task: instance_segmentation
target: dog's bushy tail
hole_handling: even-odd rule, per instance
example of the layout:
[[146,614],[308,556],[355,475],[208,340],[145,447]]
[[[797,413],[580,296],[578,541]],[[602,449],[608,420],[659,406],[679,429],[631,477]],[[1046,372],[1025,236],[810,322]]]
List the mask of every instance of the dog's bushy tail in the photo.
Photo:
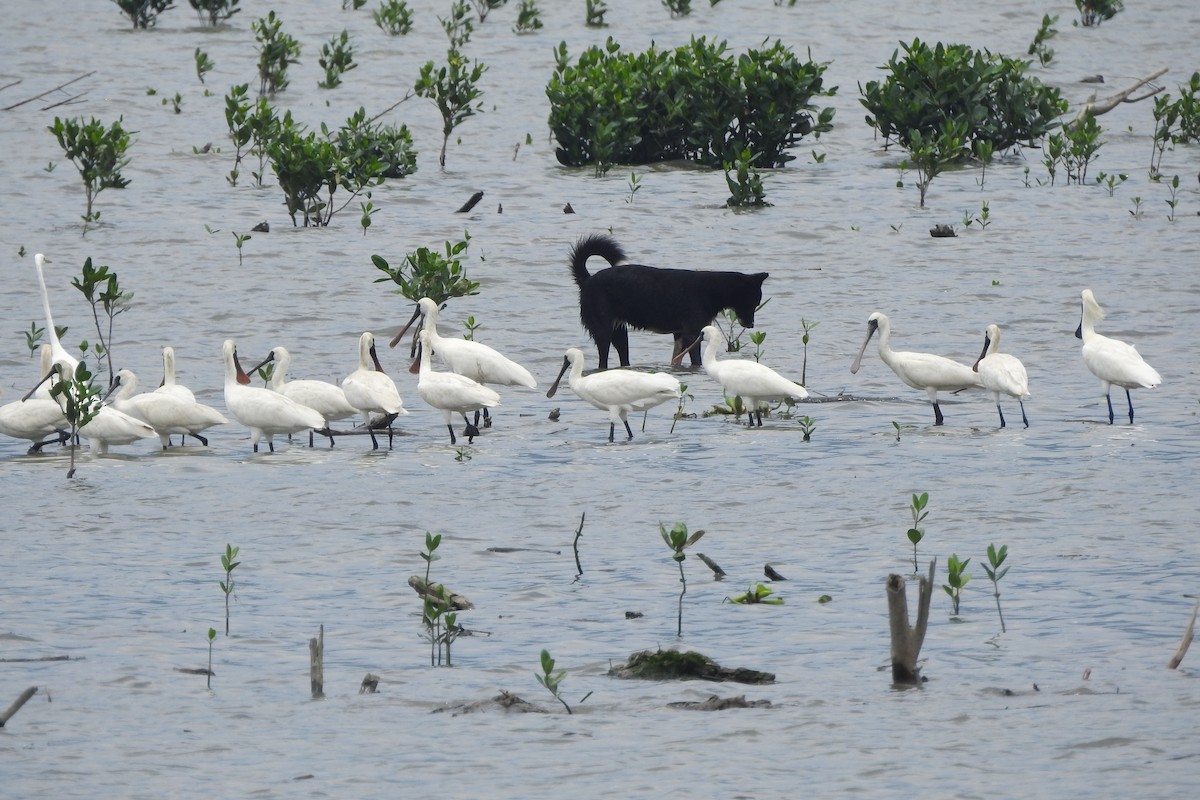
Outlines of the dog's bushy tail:
[[616,265],[624,261],[626,257],[620,246],[612,237],[601,234],[591,234],[580,239],[571,249],[569,257],[573,276],[577,284],[581,287],[590,276],[586,266],[587,260],[594,255],[604,258],[610,265]]

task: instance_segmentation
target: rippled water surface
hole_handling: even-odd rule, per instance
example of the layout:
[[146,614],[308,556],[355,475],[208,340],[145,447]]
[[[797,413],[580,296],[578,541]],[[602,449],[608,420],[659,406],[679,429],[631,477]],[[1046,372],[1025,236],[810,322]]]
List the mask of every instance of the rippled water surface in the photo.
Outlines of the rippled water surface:
[[[86,256],[114,268],[137,302],[115,322],[117,364],[157,381],[161,345],[176,346],[180,380],[222,410],[220,341],[233,336],[250,359],[282,343],[294,354],[293,376],[336,380],[354,369],[359,332],[391,336],[412,306],[374,283],[373,252],[392,258],[471,233],[468,269],[482,290],[443,312],[444,335],[475,315],[480,338],[532,369],[540,389],[506,389],[495,427],[460,452],[448,444],[440,415],[422,404],[399,349],[380,354],[410,407],[393,451],[368,452],[365,438],[254,455],[239,424],[211,430],[211,446],[162,451],[151,441],[81,458],[76,479],[66,480],[67,451],[26,456],[24,442],[1,440],[0,659],[70,655],[70,662],[0,662],[0,708],[31,684],[43,689],[0,733],[0,769],[5,797],[192,797],[599,796],[962,796],[1181,796],[1200,781],[1194,653],[1178,672],[1163,668],[1185,628],[1196,583],[1197,375],[1198,151],[1185,146],[1165,155],[1163,173],[1182,177],[1176,222],[1168,221],[1168,187],[1149,182],[1151,100],[1101,116],[1105,143],[1091,171],[1129,174],[1112,198],[1099,186],[1038,186],[1040,153],[1002,159],[980,185],[973,169],[938,176],[921,211],[911,177],[896,189],[898,155],[879,152],[856,98],[900,42],[917,36],[1022,55],[1045,12],[1060,13],[1053,66],[1032,70],[1076,104],[1166,65],[1170,91],[1194,71],[1200,10],[1188,1],[1137,2],[1098,29],[1072,28],[1070,3],[805,3],[779,9],[766,0],[730,0],[675,21],[652,0],[610,0],[607,30],[585,28],[582,2],[544,2],[540,33],[514,35],[515,1],[478,26],[466,52],[486,63],[482,114],[462,123],[439,170],[440,120],[429,102],[411,98],[387,116],[413,129],[420,170],[375,192],[376,220],[365,238],[349,208],[326,230],[292,230],[275,187],[230,186],[223,94],[254,75],[252,20],[275,8],[304,51],[279,102],[308,124],[337,123],[361,104],[374,114],[404,97],[424,61],[444,57],[443,3],[412,0],[417,29],[395,40],[335,2],[250,2],[227,29],[201,31],[186,7],[166,13],[158,30],[129,32],[112,4],[62,0],[50,19],[26,2],[9,9],[0,80],[0,105],[10,105],[94,69],[95,75],[0,115],[3,190],[0,381],[8,401],[26,391],[36,371],[17,332],[42,318],[31,253],[46,252],[50,299],[69,345],[91,336],[87,305],[69,285]],[[674,45],[715,34],[740,51],[773,36],[829,65],[836,129],[797,148],[793,164],[763,176],[771,209],[730,212],[723,173],[672,166],[637,168],[642,187],[629,203],[628,169],[600,178],[556,165],[544,88],[559,40],[577,52],[611,35],[627,49]],[[596,356],[580,327],[566,250],[580,234],[611,230],[635,261],[665,266],[768,271],[764,362],[806,380],[815,398],[869,398],[801,406],[817,425],[810,443],[787,418],[750,432],[721,417],[684,418],[670,433],[670,408],[655,409],[632,442],[606,443],[607,420],[568,391],[544,398],[567,346]],[[857,376],[847,371],[874,309],[891,315],[897,347],[974,360],[986,323],[997,322],[1031,374],[1030,427],[1001,429],[984,394],[944,400],[946,425],[935,428],[923,395],[902,385],[872,351]],[[923,653],[928,684],[913,692],[890,686],[884,576],[910,570],[908,495],[930,492],[921,559],[972,558],[960,621],[939,589]],[[126,189],[99,195],[104,224],[81,237],[82,191],[47,128],[58,113],[123,119],[136,134]],[[1136,424],[1106,425],[1103,399],[1072,338],[1085,286],[1106,306],[1102,332],[1134,342],[1165,379],[1159,390],[1135,392]],[[433,574],[475,601],[450,669],[430,669],[415,596],[408,587],[427,530],[445,535]],[[604,673],[634,650],[678,645],[778,675],[774,686],[622,683]],[[675,638],[678,575],[656,527],[679,520],[708,533],[697,547],[730,573],[721,583],[690,557],[682,641]],[[228,541],[242,548],[230,634],[214,641],[212,683],[175,671],[207,664],[206,629],[223,626],[219,555]],[[359,65],[335,91],[317,89],[319,46],[346,27]],[[452,715],[430,711],[493,696],[504,688],[557,713]],[[791,580],[774,585],[783,607],[725,605],[770,563]],[[772,708],[696,715],[666,704],[716,694],[771,700]],[[980,563],[990,542],[1009,545],[1011,570],[1001,583],[1005,634]],[[542,647],[565,668],[570,717],[533,680]],[[326,701],[309,700],[307,639],[326,626]],[[713,380],[681,368],[696,415],[722,400]],[[666,337],[633,334],[634,364],[664,368]],[[192,67],[197,46],[215,61],[205,96]],[[232,237],[267,219],[272,231],[246,241],[240,265]],[[579,581],[570,545],[585,511]],[[368,670],[382,677],[378,695],[356,694]],[[931,240],[928,227],[954,223],[959,238]],[[475,190],[486,197],[468,216],[452,213]],[[987,201],[991,225],[961,227]],[[799,319],[819,321],[805,354]],[[161,103],[179,91],[182,114]],[[1102,72],[1105,87],[1077,82]]]

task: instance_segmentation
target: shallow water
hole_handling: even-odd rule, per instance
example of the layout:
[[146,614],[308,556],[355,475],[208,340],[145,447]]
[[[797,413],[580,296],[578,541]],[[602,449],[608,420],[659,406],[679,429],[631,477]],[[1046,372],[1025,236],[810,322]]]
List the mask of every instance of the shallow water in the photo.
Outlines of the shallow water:
[[[349,208],[326,230],[292,230],[275,188],[228,187],[223,93],[253,74],[252,5],[225,31],[202,31],[178,8],[153,32],[128,32],[113,7],[69,0],[55,19],[53,37],[26,3],[12,9],[0,83],[5,106],[95,68],[78,106],[40,110],[62,94],[0,114],[4,199],[1,382],[10,401],[29,387],[35,371],[17,331],[42,318],[30,253],[47,252],[51,302],[69,345],[88,335],[87,307],[68,284],[86,256],[113,267],[137,301],[116,323],[118,364],[155,380],[163,343],[176,346],[180,380],[222,410],[220,341],[233,336],[250,358],[282,343],[294,353],[293,376],[335,380],[354,369],[359,332],[390,336],[412,308],[373,282],[372,252],[391,258],[471,232],[469,274],[482,288],[443,313],[444,335],[474,314],[480,338],[532,369],[542,388],[505,391],[495,426],[457,457],[437,413],[421,404],[399,349],[380,354],[410,407],[394,451],[368,452],[365,438],[254,455],[240,425],[213,429],[210,446],[159,451],[151,440],[100,459],[83,450],[76,479],[66,480],[66,451],[26,457],[23,442],[0,440],[3,495],[0,659],[70,654],[73,662],[0,664],[0,706],[31,684],[44,688],[0,733],[3,782],[10,797],[383,796],[432,790],[451,797],[523,797],[553,785],[585,796],[773,796],[805,787],[822,795],[892,796],[913,789],[966,797],[1074,796],[1103,783],[1105,795],[1177,796],[1200,778],[1195,672],[1166,670],[1196,593],[1196,373],[1186,332],[1198,324],[1196,148],[1168,152],[1162,169],[1183,181],[1177,222],[1167,221],[1167,187],[1146,180],[1153,120],[1149,100],[1101,116],[1106,142],[1091,170],[1130,175],[1111,199],[1099,186],[1038,188],[1039,153],[993,167],[938,176],[921,211],[913,185],[895,189],[897,156],[876,151],[856,94],[901,41],[917,36],[1022,54],[1047,8],[1021,0],[1002,9],[952,1],[915,9],[868,1],[776,8],[766,1],[724,3],[675,21],[655,2],[610,2],[608,30],[585,29],[581,4],[545,3],[540,34],[514,36],[515,3],[478,27],[467,52],[488,64],[484,112],[458,128],[444,172],[436,166],[440,121],[429,103],[412,98],[390,115],[414,130],[420,171],[374,192],[379,213],[365,238]],[[629,50],[717,32],[740,50],[773,36],[830,64],[837,127],[764,181],[772,209],[729,212],[723,174],[669,166],[635,169],[643,183],[630,204],[627,169],[600,179],[555,164],[543,89],[560,39],[575,53],[610,34]],[[768,272],[764,362],[807,381],[814,394],[871,399],[801,406],[817,423],[810,443],[784,418],[751,432],[721,417],[682,419],[671,434],[669,407],[655,410],[632,442],[607,443],[605,418],[567,391],[544,398],[567,346],[595,355],[580,327],[565,254],[578,235],[611,229],[635,262]],[[442,58],[441,4],[416,1],[417,32],[397,42],[381,35],[367,14],[296,2],[274,4],[305,50],[279,103],[313,125],[401,99],[425,60]],[[1051,69],[1034,69],[1076,104],[1096,88],[1076,80],[1101,71],[1111,91],[1163,65],[1170,91],[1196,69],[1191,2],[1136,3],[1097,30],[1073,28],[1064,5]],[[871,350],[857,376],[847,372],[873,309],[892,316],[896,346],[974,360],[989,321],[1030,370],[1029,428],[998,429],[994,406],[982,393],[943,401],[948,424],[934,429],[924,396],[903,386]],[[939,590],[923,652],[928,683],[919,691],[894,691],[889,680],[884,576],[911,570],[908,497],[931,493],[920,558],[971,557],[961,623]],[[46,127],[64,113],[123,118],[137,134],[126,189],[99,195],[104,224],[81,237],[82,192]],[[1103,425],[1104,401],[1072,338],[1085,286],[1109,312],[1101,331],[1134,342],[1165,379],[1159,390],[1135,392],[1136,425]],[[635,649],[679,645],[778,675],[765,687],[616,682],[604,672]],[[425,530],[445,535],[432,574],[475,601],[450,669],[431,669],[408,576],[420,572]],[[576,715],[429,714],[508,690],[559,712],[532,676],[544,646],[569,673],[563,690]],[[656,528],[679,519],[709,532],[697,547],[730,573],[721,583],[690,557],[682,641],[675,638],[678,575]],[[242,548],[230,637],[215,640],[213,689],[174,668],[206,665],[206,629],[222,625],[219,555],[228,541]],[[317,89],[319,45],[344,27],[356,38],[358,66],[334,92]],[[716,693],[770,699],[774,708],[691,716],[666,704]],[[792,580],[775,585],[782,607],[724,605],[770,564]],[[1001,584],[1005,634],[980,563],[990,542],[1009,545],[1011,571]],[[326,701],[309,701],[306,640],[326,626]],[[711,379],[682,368],[697,415],[722,399]],[[633,334],[634,364],[663,367],[667,338]],[[217,62],[204,98],[190,54],[199,45]],[[231,237],[265,218],[273,229],[246,242],[241,265]],[[939,221],[961,228],[957,239],[931,239],[925,231]],[[355,694],[365,672],[381,675],[380,694]],[[585,511],[579,581],[570,545]],[[487,196],[467,217],[452,213],[476,189]],[[805,357],[798,319],[819,320]],[[960,227],[989,202],[990,227]],[[179,116],[160,101],[182,92]],[[224,152],[193,155],[207,141]]]

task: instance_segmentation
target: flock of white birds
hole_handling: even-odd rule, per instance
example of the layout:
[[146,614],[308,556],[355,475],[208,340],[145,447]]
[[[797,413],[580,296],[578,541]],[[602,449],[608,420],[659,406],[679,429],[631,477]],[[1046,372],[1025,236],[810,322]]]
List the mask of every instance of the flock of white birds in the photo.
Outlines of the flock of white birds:
[[[328,436],[333,445],[332,423],[360,416],[376,450],[379,446],[375,431],[387,429],[391,447],[395,417],[408,414],[395,384],[380,366],[372,333],[364,332],[359,339],[358,367],[338,384],[314,380],[287,380],[292,357],[284,347],[275,347],[268,358],[248,371],[241,367],[234,340],[223,342],[225,406],[237,422],[249,429],[254,453],[263,439],[273,453],[275,435],[309,432]],[[537,387],[530,371],[483,343],[438,335],[438,303],[423,297],[409,322],[391,341],[393,348],[418,319],[418,393],[425,403],[440,411],[452,444],[457,444],[452,415],[462,414],[468,441],[479,434],[479,415],[500,404],[500,395],[488,385]],[[207,446],[204,430],[231,422],[215,409],[197,402],[191,390],[176,382],[174,350],[163,347],[163,383],[153,391],[138,393],[138,377],[128,370],[120,370],[100,411],[77,431],[97,455],[111,447],[157,436],[165,450],[174,435],[191,436]],[[867,336],[849,371],[856,374],[872,337],[879,332],[878,355],[907,386],[925,391],[934,411],[935,425],[944,424],[937,393],[979,388],[992,394],[1002,427],[1006,427],[1001,397],[1017,399],[1025,427],[1030,426],[1022,402],[1030,397],[1026,369],[1018,358],[999,350],[1001,333],[997,324],[987,326],[982,354],[971,367],[935,354],[892,350],[889,317],[877,311],[869,316]],[[41,347],[41,382],[25,398],[0,406],[0,434],[31,441],[31,453],[52,442],[66,443],[69,426],[60,397],[51,397],[50,386],[59,374],[73,375],[79,360],[64,348],[56,334],[44,276],[45,256],[36,254],[35,261],[49,341]],[[547,396],[554,396],[564,376],[577,396],[608,415],[612,442],[618,421],[633,439],[627,416],[681,398],[681,382],[667,373],[616,368],[584,375],[584,354],[571,347]],[[726,396],[742,399],[750,426],[762,426],[762,407],[768,403],[808,398],[806,389],[756,361],[717,358],[727,348],[724,334],[713,325],[703,328],[702,369],[722,386]],[[1101,382],[1108,404],[1109,424],[1114,422],[1111,386],[1125,388],[1130,424],[1134,418],[1130,389],[1157,387],[1162,379],[1130,344],[1098,334],[1094,325],[1105,316],[1090,290],[1083,290],[1080,328],[1084,364]],[[274,363],[268,387],[253,387],[249,376],[268,363]],[[437,355],[450,371],[434,371],[431,356]]]

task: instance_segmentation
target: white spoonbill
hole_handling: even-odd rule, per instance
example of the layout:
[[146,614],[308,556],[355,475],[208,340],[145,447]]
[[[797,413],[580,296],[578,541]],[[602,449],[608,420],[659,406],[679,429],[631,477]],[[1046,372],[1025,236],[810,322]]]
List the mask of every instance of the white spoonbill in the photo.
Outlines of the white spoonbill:
[[240,423],[250,428],[253,451],[258,452],[259,439],[266,438],[270,451],[274,453],[273,440],[274,434],[291,434],[307,429],[320,429],[325,427],[325,420],[319,413],[268,389],[249,386],[250,379],[238,362],[235,342],[230,338],[223,343],[223,355],[225,370],[224,395],[227,408]]
[[[272,349],[271,354],[251,372],[268,363],[274,362],[269,388],[300,404],[316,410],[325,419],[327,424],[354,416],[358,413],[358,409],[350,404],[343,389],[335,384],[319,380],[307,379],[288,381],[285,376],[291,364],[290,352],[284,346],[278,346]],[[331,448],[334,443],[334,437],[329,435]],[[314,445],[310,430],[310,447]]]
[[[161,383],[153,392],[164,394],[173,395],[187,402],[197,402],[194,393],[186,386],[177,382],[175,374],[175,351],[170,345],[162,347],[163,366],[164,376]],[[208,443],[206,438],[202,436],[192,436],[207,447]],[[181,447],[186,439],[186,434],[181,434]],[[170,446],[170,439],[169,435],[166,443]]]
[[372,332],[365,332],[360,335],[358,368],[343,379],[342,385],[347,401],[362,414],[373,444],[373,449],[379,449],[371,421],[371,412],[385,414],[385,423],[389,433],[389,450],[392,445],[393,433],[391,425],[397,415],[408,415],[393,379],[384,373],[378,360]]
[[135,374],[127,369],[120,369],[114,379],[112,407],[152,426],[157,433],[164,451],[170,446],[170,435],[177,434],[193,436],[207,446],[208,442],[201,432],[215,425],[226,424],[230,421],[214,409],[196,402],[184,400],[179,395],[155,391],[137,395],[138,380]]
[[419,333],[419,369],[418,392],[422,399],[431,406],[440,410],[450,435],[452,445],[457,444],[451,421],[452,411],[463,415],[466,422],[465,434],[470,443],[479,432],[475,425],[466,420],[466,412],[494,407],[500,404],[500,395],[492,389],[466,376],[453,372],[433,372],[431,364],[431,347],[432,331],[424,328]]
[[890,339],[890,322],[887,316],[880,312],[873,312],[868,319],[868,333],[860,351],[849,370],[854,374],[860,367],[862,358],[873,334],[878,330],[880,334],[879,347],[879,356],[907,386],[925,391],[935,413],[935,425],[943,425],[944,418],[937,400],[938,391],[955,392],[970,388],[983,388],[979,376],[969,367],[945,357],[926,353],[898,351],[891,350]]
[[1130,391],[1134,388],[1154,388],[1161,384],[1162,380],[1158,372],[1145,362],[1134,346],[1123,341],[1106,337],[1094,331],[1094,324],[1105,317],[1090,288],[1081,292],[1082,304],[1081,321],[1075,335],[1083,341],[1082,354],[1085,365],[1101,381],[1106,398],[1110,425],[1115,421],[1110,393],[1112,384],[1125,388],[1128,404],[1130,425],[1135,420]]
[[19,439],[25,439],[31,442],[29,453],[39,452],[45,444],[51,443],[46,437],[56,433],[58,443],[65,444],[70,438],[68,431],[69,424],[61,408],[55,400],[35,397],[25,400],[19,400],[0,406],[0,434]]
[[580,349],[571,348],[566,351],[561,371],[545,396],[553,398],[563,377],[569,370],[568,383],[577,396],[600,410],[608,413],[610,424],[609,442],[614,441],[616,421],[623,422],[629,440],[634,437],[626,417],[628,413],[645,411],[663,403],[680,397],[680,382],[667,373],[645,373],[623,368],[604,370],[584,376],[584,355]]
[[804,387],[783,377],[768,367],[757,362],[746,360],[718,360],[718,347],[725,349],[727,345],[724,336],[716,326],[708,325],[702,331],[704,346],[702,353],[702,364],[705,372],[721,384],[726,394],[741,397],[747,410],[749,426],[754,427],[757,416],[757,426],[762,427],[761,406],[768,401],[781,401],[785,398],[806,399],[809,395]]
[[1029,427],[1022,400],[1029,398],[1027,371],[1021,361],[1008,353],[999,352],[1000,334],[999,325],[991,324],[986,327],[983,349],[973,368],[978,375],[985,389],[991,392],[999,414],[1000,427],[1007,427],[1000,403],[1000,395],[1005,394],[1019,400],[1024,426]]
[[101,455],[106,454],[110,445],[126,445],[143,438],[155,438],[158,434],[152,426],[111,406],[102,405],[96,415],[86,424],[78,429],[79,436],[88,440],[93,453]]
[[[422,318],[420,328],[430,331],[429,340],[433,353],[440,357],[452,372],[465,376],[478,383],[497,385],[536,388],[537,382],[528,370],[485,344],[460,338],[448,338],[440,336],[437,329],[439,311],[438,304],[429,297],[420,298],[417,309],[406,325],[390,342],[390,347],[395,347],[418,317]],[[483,410],[485,425],[491,425],[486,405]]]

